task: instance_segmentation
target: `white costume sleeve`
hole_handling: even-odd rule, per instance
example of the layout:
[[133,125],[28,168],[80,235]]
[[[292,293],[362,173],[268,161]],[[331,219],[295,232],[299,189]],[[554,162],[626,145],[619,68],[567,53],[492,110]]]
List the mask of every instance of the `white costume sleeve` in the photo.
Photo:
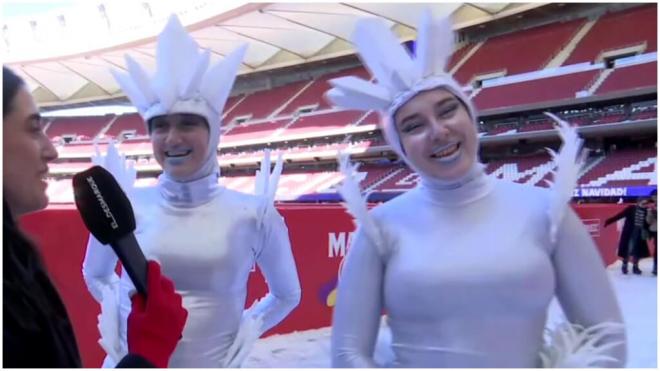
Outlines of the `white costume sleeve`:
[[267,200],[265,204],[266,209],[260,227],[264,237],[261,247],[256,255],[256,262],[259,266],[268,284],[269,293],[261,299],[257,301],[248,309],[244,311],[243,316],[236,338],[227,353],[223,367],[228,368],[240,367],[259,336],[282,321],[299,303],[301,294],[300,284],[295,263],[291,249],[287,228],[283,218],[272,205],[272,200]]
[[119,278],[115,271],[118,259],[111,247],[100,243],[97,239],[90,235],[88,242],[85,258],[83,262],[83,277],[87,287],[94,298],[101,306],[101,312],[98,317],[98,328],[100,336],[99,343],[108,356],[104,362],[104,367],[113,367],[127,352],[126,345],[121,346],[121,324],[118,304],[121,299],[119,291]]
[[346,367],[369,368],[377,367],[373,359],[374,348],[379,328],[381,313],[383,305],[382,286],[384,271],[384,264],[377,248],[359,227],[353,240],[342,269],[338,285],[337,300],[333,316],[332,337],[331,343],[332,367]]
[[118,259],[116,255],[110,246],[101,244],[94,236],[90,234],[83,263],[82,272],[84,280],[91,294],[99,304],[102,300],[103,285],[115,285],[118,281],[118,277],[115,271],[117,265]]
[[[88,289],[97,302],[101,303],[102,299],[102,294],[104,285],[114,285],[118,282],[118,278],[114,271],[117,265],[118,258],[110,246],[106,246],[100,243],[94,236],[90,234],[83,264],[83,276]],[[101,154],[97,139],[94,143],[95,154],[91,158],[94,165],[101,166],[110,172],[120,185],[123,191],[130,197],[133,191],[133,187],[136,177],[136,172],[132,161],[127,161],[124,156],[119,153],[114,141],[108,143],[106,155]]]
[[[103,366],[108,366],[111,361],[117,362],[128,352],[125,344],[121,345],[119,313],[117,309],[120,298],[119,291],[119,278],[115,271],[118,259],[113,249],[108,245],[104,245],[90,234],[83,263],[82,272],[85,283],[92,296],[101,306],[101,313],[98,318],[98,328],[101,337],[99,343],[108,355]],[[95,155],[91,157],[93,163],[102,167],[111,172],[126,194],[131,197],[136,176],[136,172],[131,161],[126,161],[124,156],[119,154],[114,142],[110,142],[105,156],[101,154],[98,144],[95,140]]]
[[300,285],[295,263],[292,252],[287,227],[282,216],[275,209],[271,204],[267,210],[262,222],[264,240],[261,250],[257,255],[256,260],[267,282],[270,292],[251,309],[251,314],[255,317],[261,317],[263,320],[262,333],[276,325],[290,313],[299,304],[301,293]]
[[[552,258],[556,276],[556,295],[567,317],[568,321],[586,328],[605,323],[616,323],[623,324],[623,319],[616,298],[597,248],[584,226],[573,210],[569,210],[560,226],[557,242]],[[624,331],[618,331],[602,339],[600,346],[619,343],[599,353],[616,359],[617,360],[596,365],[598,367],[624,367],[626,360],[626,336]]]

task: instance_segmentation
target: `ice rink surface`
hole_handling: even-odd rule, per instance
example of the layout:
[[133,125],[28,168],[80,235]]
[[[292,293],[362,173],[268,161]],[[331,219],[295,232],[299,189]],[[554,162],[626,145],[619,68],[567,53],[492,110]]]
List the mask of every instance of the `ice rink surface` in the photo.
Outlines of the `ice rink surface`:
[[[657,368],[657,278],[651,274],[652,266],[652,259],[645,259],[639,264],[644,274],[640,276],[631,274],[623,275],[620,270],[620,263],[614,264],[607,269],[614,287],[617,293],[624,317],[628,338],[628,360],[627,367],[636,368]],[[320,329],[273,336],[258,341],[243,367],[284,368],[323,368],[330,367],[330,327]],[[563,320],[563,314],[557,302],[553,301],[549,309],[548,323],[550,327]]]

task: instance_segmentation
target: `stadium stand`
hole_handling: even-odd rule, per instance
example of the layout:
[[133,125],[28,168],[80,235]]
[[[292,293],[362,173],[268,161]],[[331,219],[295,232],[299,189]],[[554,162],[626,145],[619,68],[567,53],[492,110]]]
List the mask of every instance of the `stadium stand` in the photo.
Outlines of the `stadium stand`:
[[[538,111],[529,111],[527,106],[540,104],[557,108],[552,110],[574,125],[589,127],[607,124],[623,124],[657,119],[657,102],[655,96],[657,69],[656,4],[647,4],[590,18],[580,18],[521,29],[480,40],[465,40],[451,57],[449,64],[459,82],[467,84],[477,76],[500,72],[500,82],[474,86],[474,102],[482,116],[480,130],[484,137],[520,135],[553,129],[553,123]],[[262,156],[263,143],[267,141],[275,153],[281,153],[290,161],[307,164],[305,170],[293,170],[287,166],[281,179],[278,200],[293,200],[308,194],[331,192],[341,179],[338,172],[316,167],[334,161],[333,154],[340,150],[350,150],[356,155],[379,159],[379,164],[365,163],[359,170],[364,176],[360,184],[365,192],[400,192],[415,186],[420,178],[403,164],[390,164],[382,150],[385,143],[377,127],[381,118],[377,112],[340,111],[332,108],[323,97],[331,78],[353,74],[369,80],[369,74],[361,65],[323,74],[264,90],[240,93],[230,98],[225,107],[222,144],[219,160],[223,166],[242,165],[255,170]],[[47,133],[58,147],[61,161],[50,166],[58,178],[51,180],[53,187],[48,189],[52,202],[70,202],[70,180],[61,179],[90,165],[94,148],[90,139],[101,139],[100,148],[104,152],[108,139],[116,139],[121,152],[135,159],[139,171],[147,166],[156,168],[147,134],[146,126],[137,113],[96,117],[56,117],[48,124]],[[653,186],[657,150],[646,145],[641,148],[606,151],[590,158],[588,169],[578,181],[582,187]],[[542,186],[550,177],[551,163],[548,155],[520,156],[507,155],[487,163],[487,172],[495,177]],[[230,188],[250,192],[254,186],[254,175],[228,175],[220,181]],[[632,47],[642,57],[609,64],[594,64],[613,51]],[[566,55],[560,66],[573,69],[547,74],[538,73],[562,52]],[[492,119],[487,115],[491,110],[506,111],[506,115]],[[155,183],[154,174],[140,179],[142,185]],[[589,101],[574,108],[581,96],[591,97]],[[615,93],[618,101],[608,102]]]

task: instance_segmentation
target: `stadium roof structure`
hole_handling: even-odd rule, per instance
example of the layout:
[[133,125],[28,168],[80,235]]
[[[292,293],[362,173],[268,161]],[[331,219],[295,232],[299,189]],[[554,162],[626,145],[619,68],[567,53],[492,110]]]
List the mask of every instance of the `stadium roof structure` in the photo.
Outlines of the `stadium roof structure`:
[[377,17],[383,19],[403,41],[414,39],[416,34],[414,27],[422,10],[429,6],[436,15],[452,15],[456,30],[474,26],[541,7],[547,3],[268,3],[245,3],[195,0],[181,1],[152,0],[137,2],[88,1],[69,9],[30,17],[22,16],[2,20],[4,41],[0,46],[4,61],[26,80],[39,104],[46,107],[112,99],[124,96],[109,72],[111,68],[125,69],[124,54],[129,54],[153,73],[156,37],[171,13],[176,13],[200,45],[212,51],[212,63],[222,58],[242,43],[249,43],[249,48],[240,71],[243,75],[355,54],[349,39],[356,20],[362,17]]

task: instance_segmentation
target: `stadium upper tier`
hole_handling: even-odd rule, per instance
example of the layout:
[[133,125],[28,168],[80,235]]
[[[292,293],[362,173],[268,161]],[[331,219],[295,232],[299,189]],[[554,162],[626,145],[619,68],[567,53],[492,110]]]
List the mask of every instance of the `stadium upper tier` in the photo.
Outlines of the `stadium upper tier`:
[[[437,16],[451,16],[456,30],[479,27],[501,19],[513,19],[518,15],[534,19],[545,15],[582,7],[563,4],[521,3],[382,3],[300,2],[266,3],[194,0],[180,1],[144,0],[140,1],[90,1],[60,2],[48,6],[8,5],[3,20],[3,41],[0,45],[3,60],[27,81],[38,103],[42,105],[58,106],[117,98],[123,96],[108,70],[112,68],[125,69],[124,55],[130,54],[150,72],[155,70],[155,40],[171,14],[176,14],[200,46],[210,50],[212,62],[221,59],[243,43],[249,45],[239,73],[247,78],[287,67],[297,68],[308,63],[322,63],[337,58],[350,58],[356,52],[349,41],[357,20],[365,17],[378,18],[395,31],[403,43],[414,39],[420,14],[429,7]],[[600,8],[621,9],[616,6]]]
[[[327,110],[294,117],[279,118],[248,125],[234,125],[226,128],[218,149],[224,154],[234,152],[243,147],[280,141],[286,147],[286,140],[321,139],[328,135],[333,135],[336,141],[345,143],[357,141],[351,137],[357,133],[373,133],[377,128],[377,114],[352,111],[331,111]],[[119,116],[109,116],[87,121],[83,118],[56,118],[47,124],[46,132],[58,148],[61,159],[79,159],[88,161],[94,151],[92,137],[97,136],[101,150],[104,150],[109,140],[115,137],[107,134],[118,124],[122,125],[123,134],[132,133],[136,135],[128,138],[117,137],[119,150],[129,156],[151,156],[151,145],[146,134],[146,126],[136,113]],[[657,106],[655,102],[647,102],[648,105],[640,106],[626,105],[609,107],[570,114],[558,114],[568,121],[579,126],[592,126],[608,124],[644,123],[657,117]],[[553,123],[546,117],[525,119],[525,114],[513,115],[509,120],[486,127],[481,127],[481,137],[486,138],[514,134],[553,130]],[[73,139],[67,143],[62,137],[69,137]]]
[[[611,97],[657,92],[657,65],[656,4],[649,4],[623,11],[607,14],[591,20],[585,18],[563,23],[557,22],[533,28],[516,31],[458,48],[451,60],[452,71],[458,80],[472,86],[471,95],[481,114],[534,107],[569,104],[579,98],[604,99]],[[379,120],[376,114],[333,110],[322,95],[329,87],[327,80],[339,76],[356,75],[369,80],[369,74],[360,66],[314,78],[233,97],[226,104],[223,122],[224,142],[241,145],[266,138],[271,140],[335,134],[343,131],[358,132],[372,130]],[[48,127],[47,134],[52,138],[68,136],[74,140],[93,138],[117,138],[127,134],[138,137],[146,135],[146,126],[136,114],[117,116],[54,119]],[[631,54],[638,56],[607,63],[607,58]],[[494,133],[508,131],[499,127]],[[522,131],[534,130],[532,125]]]

